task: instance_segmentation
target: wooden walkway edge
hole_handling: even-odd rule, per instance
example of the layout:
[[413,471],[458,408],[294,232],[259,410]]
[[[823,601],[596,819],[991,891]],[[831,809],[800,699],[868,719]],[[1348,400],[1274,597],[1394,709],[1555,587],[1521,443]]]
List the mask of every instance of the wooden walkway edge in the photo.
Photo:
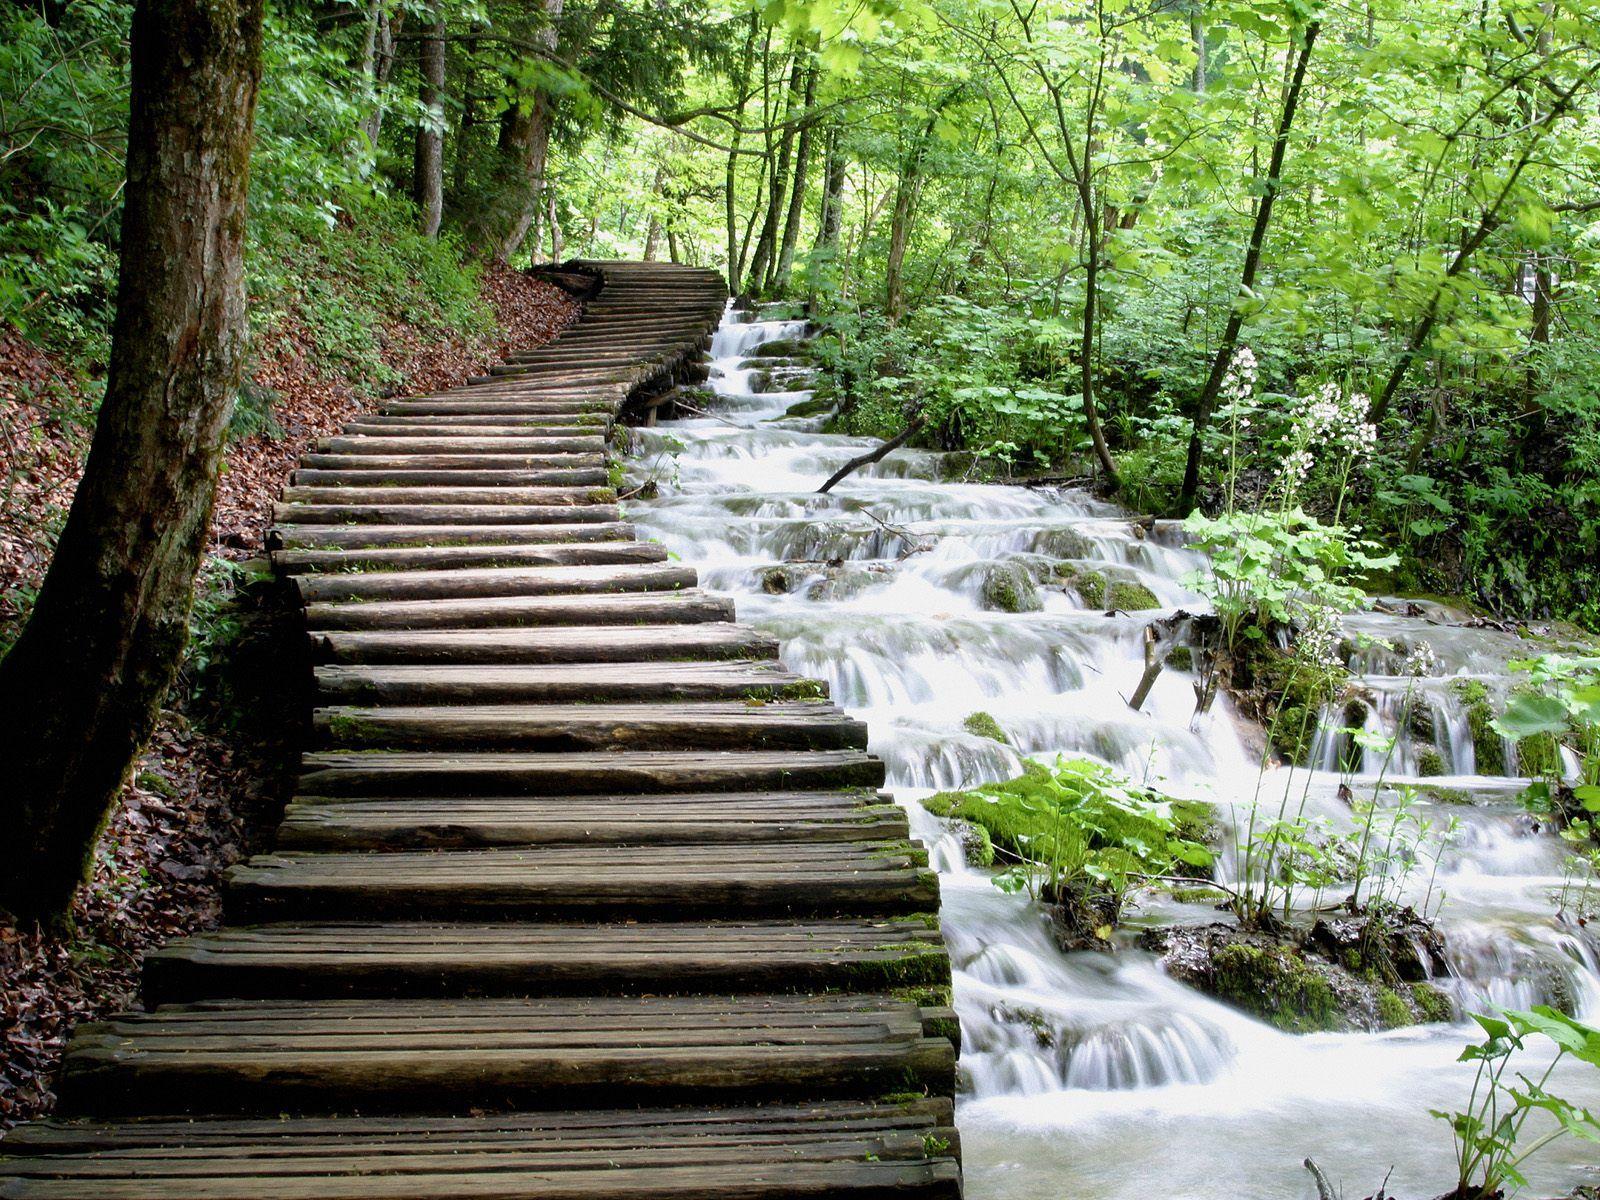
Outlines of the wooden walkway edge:
[[0,1140],[0,1200],[751,1200],[961,1196],[953,1101],[959,1028],[949,1005],[950,968],[938,929],[938,883],[883,784],[863,726],[830,703],[822,686],[783,670],[772,637],[737,624],[727,600],[698,591],[695,571],[635,537],[611,484],[610,433],[628,403],[694,371],[727,297],[713,272],[664,263],[580,263],[603,283],[577,326],[455,391],[390,401],[308,453],[277,506],[269,551],[303,602],[318,691],[298,790],[279,831],[278,848],[229,871],[225,926],[159,950],[145,967],[145,1009],[79,1028],[67,1049],[59,1115]]

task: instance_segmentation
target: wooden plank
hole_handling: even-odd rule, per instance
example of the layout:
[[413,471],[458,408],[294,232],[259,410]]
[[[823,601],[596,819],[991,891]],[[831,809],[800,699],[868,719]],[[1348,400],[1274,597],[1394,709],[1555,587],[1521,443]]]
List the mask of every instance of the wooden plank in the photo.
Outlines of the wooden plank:
[[545,705],[398,706],[378,708],[338,706],[317,709],[312,716],[317,745],[348,748],[485,749],[562,752],[621,749],[865,749],[867,726],[826,702],[723,702]]
[[313,504],[281,503],[274,507],[274,525],[321,524],[441,525],[446,526],[500,523],[512,525],[564,524],[578,522],[615,523],[621,520],[621,510],[614,504],[578,505],[454,504],[436,503],[406,504],[346,503]]
[[825,695],[821,686],[783,670],[773,660],[741,660],[728,662],[627,662],[620,664],[589,663],[505,666],[359,665],[327,665],[316,668],[318,691],[325,701],[360,703],[454,703],[555,702],[575,700],[734,699]]
[[666,548],[656,542],[619,541],[571,543],[543,543],[516,545],[378,547],[354,549],[312,549],[273,551],[271,564],[280,571],[288,573],[364,570],[450,569],[531,566],[573,566],[663,562],[667,557]]
[[435,525],[342,525],[320,524],[305,525],[279,524],[269,532],[268,550],[279,550],[287,548],[408,546],[433,547],[487,545],[527,545],[633,539],[635,531],[631,523],[619,522],[555,523],[528,525],[499,524],[455,525],[444,531]]
[[723,1101],[744,1097],[871,1096],[892,1089],[953,1093],[955,1052],[946,1039],[925,1034],[921,1009],[884,995],[436,1000],[230,1001],[160,1009],[79,1027],[63,1072],[63,1108],[68,1115],[315,1112],[346,1111],[380,1103],[392,1112],[427,1112],[467,1105],[487,1109],[597,1107],[626,1087],[630,1095],[654,1103]]
[[380,600],[444,600],[486,597],[666,591],[694,588],[698,580],[694,569],[660,561],[666,556],[645,552],[645,561],[593,565],[503,566],[475,568],[370,571],[365,573],[309,573],[291,577],[303,603]]
[[306,608],[307,627],[312,630],[404,630],[539,627],[566,625],[650,625],[730,622],[734,615],[733,601],[694,588],[665,593],[590,594],[579,597],[555,595],[499,596],[451,600],[364,601],[359,603],[314,603]]
[[392,797],[353,798],[301,796],[289,805],[278,833],[280,847],[295,849],[378,850],[492,847],[518,845],[707,845],[772,841],[903,841],[911,836],[904,811],[869,789],[800,792],[671,793],[642,796],[556,796]]
[[329,795],[465,795],[503,792],[512,795],[589,794],[625,790],[644,792],[778,790],[849,787],[880,787],[885,780],[882,760],[855,750],[832,751],[679,752],[661,751],[523,754],[495,752],[449,754],[323,751],[302,756],[301,792]]
[[313,645],[321,660],[346,663],[491,664],[621,663],[776,658],[779,644],[773,635],[739,625],[710,622],[687,627],[673,625],[617,627],[593,626],[511,629],[392,631],[324,631],[314,634]]
[[149,1005],[237,995],[265,998],[531,996],[706,992],[856,991],[911,986],[940,987],[950,984],[950,964],[937,930],[923,920],[850,918],[833,920],[708,923],[515,924],[391,922],[283,924],[237,927],[183,939],[152,954],[146,964],[145,1000]]

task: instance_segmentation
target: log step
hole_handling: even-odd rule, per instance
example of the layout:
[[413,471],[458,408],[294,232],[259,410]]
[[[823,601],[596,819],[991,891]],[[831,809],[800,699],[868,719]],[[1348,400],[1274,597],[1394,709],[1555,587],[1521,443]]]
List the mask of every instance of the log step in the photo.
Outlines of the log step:
[[631,1098],[659,1104],[809,1096],[866,1097],[894,1090],[952,1094],[955,1068],[948,1010],[920,1008],[912,1002],[871,995],[447,1000],[222,1001],[164,1008],[82,1026],[74,1035],[63,1076],[64,1113],[85,1116],[358,1111],[376,1105],[395,1113],[602,1106],[626,1088]]
[[271,1200],[809,1200],[847,1196],[870,1200],[960,1200],[960,1177],[952,1154],[957,1141],[949,1101],[938,1099],[899,1105],[844,1102],[751,1108],[637,1110],[412,1118],[287,1118],[106,1124],[57,1120],[19,1129],[8,1136],[0,1163],[0,1197],[11,1200]]
[[480,487],[446,485],[425,487],[398,487],[368,486],[354,494],[346,487],[291,486],[284,489],[281,502],[288,505],[320,505],[353,502],[365,505],[391,504],[500,505],[610,505],[616,501],[616,492],[608,486],[567,487],[557,486],[505,487],[498,486]]
[[271,556],[273,566],[285,574],[364,571],[397,572],[425,568],[440,570],[551,566],[587,566],[665,562],[667,550],[657,542],[611,541],[572,544],[552,543],[516,545],[378,547],[358,549],[315,549],[276,551]]
[[307,627],[312,630],[456,630],[518,627],[685,624],[732,621],[735,612],[732,600],[695,589],[683,589],[675,592],[532,596],[500,596],[447,600],[366,601],[358,603],[315,603],[306,608]]
[[479,488],[487,486],[522,488],[534,486],[557,486],[571,488],[605,487],[609,477],[607,470],[599,465],[583,468],[517,469],[462,469],[458,468],[418,469],[405,468],[320,470],[316,469],[300,469],[293,472],[290,483],[297,487],[344,488],[410,487],[433,485]]
[[703,992],[869,991],[888,988],[949,986],[949,958],[930,917],[918,918],[579,925],[388,922],[266,925],[232,928],[191,936],[148,956],[144,995],[147,1004],[188,1002],[209,997],[309,998],[672,994]]
[[605,470],[607,458],[599,453],[534,455],[480,453],[464,454],[398,453],[389,455],[375,454],[334,454],[313,453],[302,456],[300,463],[304,469],[349,472],[370,472],[394,470],[462,470],[474,472],[489,470],[565,471]]
[[634,539],[634,526],[621,521],[568,524],[556,522],[539,525],[484,524],[452,526],[447,532],[432,525],[382,525],[284,524],[275,526],[268,535],[268,550],[332,547],[368,548],[375,547],[452,547],[487,545],[526,545]]
[[299,797],[290,804],[279,832],[280,847],[301,850],[403,850],[547,845],[692,844],[817,841],[902,840],[910,836],[905,812],[871,789],[799,792],[670,793],[645,796],[522,796],[329,798]]
[[756,701],[637,704],[414,706],[374,708],[339,706],[317,709],[312,718],[317,745],[344,748],[453,749],[540,751],[564,753],[594,750],[743,749],[785,750],[866,748],[868,727],[825,701],[767,703]]
[[625,663],[762,658],[776,659],[779,644],[773,635],[741,625],[709,622],[691,626],[587,626],[516,629],[486,629],[419,631],[327,631],[314,634],[313,645],[324,661],[351,663],[488,664]]
[[786,671],[771,659],[763,661],[593,663],[500,666],[368,665],[327,665],[316,668],[316,683],[323,701],[366,704],[403,703],[507,703],[524,702],[820,698],[826,694],[822,685]]
[[500,412],[489,415],[479,414],[402,412],[383,412],[365,415],[345,425],[345,432],[369,432],[388,437],[388,430],[408,431],[417,429],[451,432],[482,426],[497,430],[562,429],[578,426],[590,431],[602,430],[611,424],[612,418],[609,411],[591,409],[564,413],[540,412],[531,414]]
[[776,790],[882,786],[885,777],[883,761],[852,749],[808,752],[770,751],[751,752],[671,751],[521,754],[321,751],[303,755],[300,792],[330,796],[511,794],[516,795],[594,794],[618,791],[654,792]]
[[480,437],[427,435],[416,436],[337,435],[319,440],[316,447],[319,453],[344,455],[351,454],[464,454],[479,452],[500,455],[517,453],[535,455],[588,454],[604,452],[604,438],[592,435]]
[[[511,525],[563,524],[577,522],[618,523],[622,513],[615,504],[578,505],[492,504],[448,504],[436,501],[413,504],[339,503],[316,504],[300,503],[277,504],[274,509],[274,525],[312,524],[453,525],[478,525],[498,523]],[[446,532],[439,537],[441,541],[452,536]]]
[[690,917],[793,917],[797,915],[907,915],[939,909],[939,877],[926,868],[926,854],[911,842],[759,842],[730,855],[726,844],[622,846],[509,846],[487,850],[388,851],[381,853],[288,850],[256,856],[227,870],[226,911],[230,921],[383,919],[390,920],[517,920],[542,916],[596,923],[614,919],[654,922]]
[[663,563],[665,549],[653,543],[636,543],[632,562],[594,564],[352,572],[299,573],[292,579],[304,603],[358,600],[442,600],[484,597],[680,590],[694,587],[698,579],[693,568]]

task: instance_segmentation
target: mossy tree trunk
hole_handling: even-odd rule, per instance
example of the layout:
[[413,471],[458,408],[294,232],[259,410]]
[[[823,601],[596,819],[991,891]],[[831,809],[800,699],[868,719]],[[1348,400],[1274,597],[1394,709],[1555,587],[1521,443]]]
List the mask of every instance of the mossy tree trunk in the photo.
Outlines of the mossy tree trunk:
[[243,264],[248,166],[260,66],[262,0],[139,0],[132,17],[130,120],[119,290],[107,385],[85,470],[32,616],[0,669],[0,745],[7,781],[0,793],[0,904],[25,918],[65,914],[76,886],[87,875],[95,841],[133,759],[148,737],[185,645],[195,574],[206,544],[225,431],[241,375],[246,334]]

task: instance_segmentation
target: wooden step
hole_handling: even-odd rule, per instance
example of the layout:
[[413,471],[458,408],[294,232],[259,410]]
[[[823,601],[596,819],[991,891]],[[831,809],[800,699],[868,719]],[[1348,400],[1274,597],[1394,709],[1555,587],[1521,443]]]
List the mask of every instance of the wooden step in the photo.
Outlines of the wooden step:
[[592,422],[570,425],[546,422],[531,426],[489,418],[465,418],[442,425],[401,422],[356,421],[346,425],[340,437],[365,437],[399,442],[450,439],[491,443],[498,441],[514,442],[536,439],[557,441],[562,439],[588,441],[597,436],[604,436],[604,429],[608,422],[598,425]]
[[363,703],[486,703],[653,700],[822,698],[826,693],[822,685],[786,671],[771,659],[724,662],[642,662],[496,666],[374,665],[324,665],[316,668],[317,685],[324,702]]
[[534,486],[552,486],[570,488],[589,488],[606,486],[609,478],[608,470],[598,465],[593,467],[532,469],[504,468],[431,468],[415,469],[408,467],[369,469],[298,469],[291,474],[291,484],[297,487],[341,488],[408,487],[435,485],[481,488],[487,486],[518,488]]
[[553,523],[528,525],[496,524],[453,526],[445,531],[434,525],[335,525],[331,524],[279,525],[269,531],[268,550],[327,547],[432,547],[494,545],[530,545],[634,539],[634,526],[623,522],[589,522],[574,524]]
[[361,1111],[377,1105],[390,1112],[595,1107],[614,1102],[621,1087],[635,1100],[650,1103],[871,1096],[896,1091],[954,1092],[954,1057],[948,1010],[920,1008],[913,1002],[869,995],[447,1000],[219,1001],[158,1009],[79,1027],[63,1072],[63,1113],[82,1116]]
[[603,428],[611,423],[610,412],[587,410],[567,413],[541,412],[532,414],[501,411],[489,414],[431,413],[407,412],[366,414],[346,426],[346,432],[369,431],[384,435],[385,431],[421,429],[454,432],[460,429],[484,426],[499,430],[532,430],[580,427],[588,429]]
[[313,647],[322,660],[349,663],[517,664],[674,662],[678,661],[777,658],[778,640],[769,633],[740,625],[709,622],[690,626],[667,625],[628,627],[609,626],[437,631],[322,631],[313,636]]
[[716,702],[544,705],[395,706],[376,708],[333,705],[313,712],[313,732],[317,745],[340,748],[452,749],[569,752],[616,750],[760,749],[764,750],[865,749],[868,727],[827,702]]
[[405,505],[409,504],[474,505],[490,506],[499,505],[579,506],[614,504],[617,494],[609,487],[569,487],[555,486],[509,487],[495,486],[365,487],[354,493],[350,488],[289,486],[282,492],[282,502],[287,505],[316,505],[352,503],[366,505]]
[[541,543],[518,545],[421,546],[282,550],[271,553],[272,565],[281,572],[292,574],[319,572],[437,570],[482,569],[545,566],[587,566],[665,562],[667,555],[665,547],[656,542],[606,541],[575,543]]
[[659,562],[665,555],[660,546],[645,544],[658,553],[640,552],[658,561],[572,566],[503,567],[298,574],[292,579],[304,603],[379,600],[463,599],[483,597],[664,591],[693,588],[698,580],[693,568]]
[[423,436],[338,435],[320,439],[316,446],[319,453],[342,455],[355,454],[445,454],[458,455],[480,452],[497,455],[518,454],[536,455],[591,454],[604,451],[604,438],[586,434],[566,436],[530,435],[473,437],[429,435]]
[[237,1119],[109,1124],[51,1120],[9,1134],[0,1163],[0,1197],[11,1200],[283,1200],[838,1200],[960,1200],[960,1178],[953,1156],[958,1141],[948,1099],[892,1105],[838,1101],[753,1108],[669,1109],[411,1118],[372,1117]]
[[310,630],[401,630],[506,628],[581,625],[651,625],[731,622],[735,613],[732,600],[695,589],[683,589],[674,592],[652,593],[587,594],[580,596],[500,596],[453,600],[364,601],[357,603],[315,603],[306,608],[306,623]]
[[[352,503],[282,503],[275,505],[273,521],[277,525],[320,524],[449,525],[478,525],[499,523],[509,525],[564,524],[579,522],[615,523],[621,520],[621,510],[614,504],[577,505],[458,504],[434,503],[402,504]],[[450,538],[451,534],[443,533],[439,540]]]
[[377,411],[382,416],[504,414],[532,417],[548,414],[556,416],[590,414],[604,417],[613,415],[615,404],[610,398],[588,398],[581,396],[495,400],[480,393],[446,394],[430,397],[408,397],[385,402]]
[[388,455],[376,454],[333,454],[311,453],[301,457],[300,466],[307,470],[357,472],[400,470],[457,470],[471,472],[491,470],[563,471],[606,470],[606,456],[598,452],[580,454],[424,454],[400,453]]
[[298,797],[289,805],[279,832],[279,846],[287,849],[376,850],[551,845],[688,844],[819,841],[904,840],[910,836],[905,812],[871,789],[796,792],[668,793],[648,795],[558,796],[391,797],[353,798]]
[[302,756],[301,793],[333,796],[514,794],[519,795],[592,794],[619,791],[657,792],[775,790],[882,786],[885,776],[882,760],[854,750],[821,751],[681,752],[659,751],[523,754],[499,752],[456,753],[320,751]]
[[237,927],[190,936],[147,957],[144,996],[148,1005],[220,997],[291,998],[603,995],[872,990],[950,986],[950,962],[932,917],[699,923],[513,924],[394,922],[283,924]]

